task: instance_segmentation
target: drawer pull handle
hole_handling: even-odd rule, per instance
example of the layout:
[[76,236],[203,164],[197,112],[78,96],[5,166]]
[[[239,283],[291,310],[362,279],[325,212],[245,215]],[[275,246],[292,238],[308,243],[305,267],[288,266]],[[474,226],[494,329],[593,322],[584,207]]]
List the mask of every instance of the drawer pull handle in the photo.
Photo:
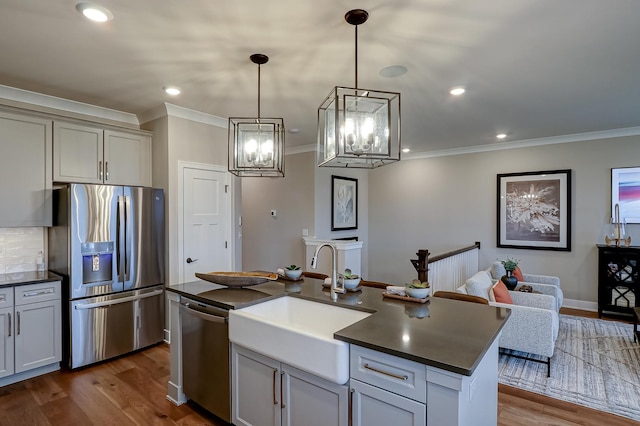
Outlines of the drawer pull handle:
[[278,405],[278,402],[276,396],[276,377],[277,371],[275,368],[273,371],[273,403],[274,405]]
[[11,337],[12,333],[11,318],[11,313],[8,313],[8,337]]
[[36,296],[49,294],[53,294],[54,293],[54,289],[51,288],[43,290],[27,292],[23,293],[23,296],[26,297],[31,297]]
[[365,363],[364,368],[372,371],[392,377],[400,380],[407,381],[409,377],[406,375],[403,376],[388,372],[370,366],[369,364]]

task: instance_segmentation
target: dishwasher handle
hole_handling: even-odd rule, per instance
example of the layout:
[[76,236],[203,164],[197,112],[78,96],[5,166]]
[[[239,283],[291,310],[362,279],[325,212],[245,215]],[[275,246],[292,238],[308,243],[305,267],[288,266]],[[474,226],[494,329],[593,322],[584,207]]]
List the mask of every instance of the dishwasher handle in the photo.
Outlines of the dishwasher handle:
[[[181,310],[186,313],[193,315],[201,319],[212,322],[221,323],[228,323],[228,316],[226,315],[227,311],[220,309],[212,307],[207,307],[196,305],[190,303],[186,303],[180,305]],[[215,312],[217,311],[223,315],[221,315]]]

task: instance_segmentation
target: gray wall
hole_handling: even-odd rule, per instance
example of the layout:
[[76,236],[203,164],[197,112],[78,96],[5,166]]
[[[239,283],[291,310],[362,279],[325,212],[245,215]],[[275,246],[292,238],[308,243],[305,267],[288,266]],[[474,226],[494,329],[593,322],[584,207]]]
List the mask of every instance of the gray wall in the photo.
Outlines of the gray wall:
[[[314,231],[314,206],[313,202],[314,180],[313,153],[292,154],[285,157],[285,178],[260,178],[252,177],[242,178],[242,203],[243,221],[242,226],[243,270],[263,270],[272,271],[291,264],[304,265],[304,244],[302,238],[302,229],[308,229],[311,236]],[[277,210],[277,217],[271,217],[271,210]]]
[[[373,170],[369,178],[369,271],[372,278],[386,282],[401,283],[414,277],[415,273],[408,260],[415,257],[416,249],[427,248],[434,255],[481,241],[480,266],[484,268],[497,259],[511,256],[521,259],[522,268],[526,272],[560,276],[566,299],[597,302],[597,243],[603,243],[610,211],[610,168],[640,166],[640,136],[587,141],[407,161]],[[504,173],[550,170],[572,169],[572,248],[571,252],[496,248],[496,174]],[[629,229],[636,245],[640,242],[639,224]]]

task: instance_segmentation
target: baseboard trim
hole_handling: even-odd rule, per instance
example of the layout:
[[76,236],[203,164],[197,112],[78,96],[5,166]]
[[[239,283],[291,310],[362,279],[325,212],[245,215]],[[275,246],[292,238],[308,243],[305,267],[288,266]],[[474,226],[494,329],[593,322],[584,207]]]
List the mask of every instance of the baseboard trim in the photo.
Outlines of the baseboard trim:
[[570,299],[564,298],[562,307],[567,308],[576,309],[593,312],[598,312],[598,307],[597,302],[586,301],[574,299]]
[[40,367],[30,370],[19,373],[14,374],[0,379],[0,387],[15,383],[49,373],[60,370],[60,362],[56,362],[51,364]]
[[169,381],[168,384],[168,393],[166,397],[169,401],[173,403],[174,405],[179,406],[187,402],[186,396],[182,390],[182,386],[175,385],[173,382]]

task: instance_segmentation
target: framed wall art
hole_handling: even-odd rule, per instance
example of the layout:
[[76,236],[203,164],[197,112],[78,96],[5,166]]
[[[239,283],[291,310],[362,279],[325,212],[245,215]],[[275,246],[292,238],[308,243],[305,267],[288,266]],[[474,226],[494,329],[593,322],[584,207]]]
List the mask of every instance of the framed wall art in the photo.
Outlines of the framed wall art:
[[503,247],[530,249],[571,251],[571,170],[548,171],[502,174],[497,174],[497,247]]
[[332,203],[331,231],[344,230],[352,230],[357,229],[358,203],[358,183],[357,179],[332,175],[332,189],[331,193]]
[[612,186],[611,193],[611,216],[615,216],[615,205],[618,204],[620,216],[626,223],[632,223],[636,224],[640,223],[640,167],[628,167],[624,168],[611,168],[611,182]]

